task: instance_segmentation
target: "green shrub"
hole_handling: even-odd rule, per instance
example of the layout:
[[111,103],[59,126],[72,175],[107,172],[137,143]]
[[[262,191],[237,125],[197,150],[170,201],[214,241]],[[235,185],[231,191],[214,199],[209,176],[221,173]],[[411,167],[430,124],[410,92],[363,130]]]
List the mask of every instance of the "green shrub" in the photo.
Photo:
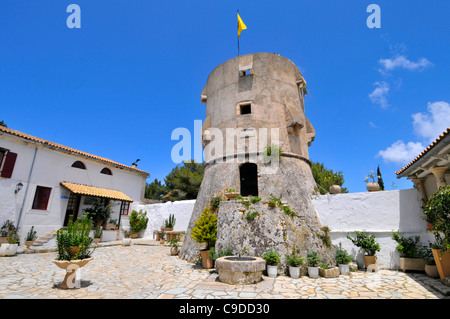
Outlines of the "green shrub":
[[[58,250],[57,260],[68,260],[83,259],[91,257],[92,251],[90,250],[93,240],[89,235],[90,231],[92,228],[92,219],[85,214],[81,218],[79,217],[74,223],[72,220],[72,214],[69,218],[68,227],[58,230],[56,235],[57,243],[57,252]],[[79,246],[80,248],[79,252],[74,255],[70,252],[70,247]]]
[[351,257],[345,249],[340,248],[336,250],[336,252],[335,259],[338,264],[348,264],[353,261]]
[[378,250],[380,252],[380,248],[379,244],[375,241],[375,236],[373,235],[369,236],[364,232],[359,231],[355,231],[356,237],[352,238],[348,232],[347,234],[347,238],[352,241],[353,244],[358,247],[363,249],[367,256],[374,256]]
[[403,256],[401,257],[414,258],[422,257],[422,250],[423,250],[420,244],[420,237],[418,236],[410,237],[406,237],[402,235],[399,235],[397,231],[392,234],[392,239],[396,241],[398,245],[397,244],[396,248]]
[[218,220],[217,216],[213,213],[209,207],[205,207],[199,219],[195,222],[191,233],[191,237],[195,239],[199,243],[207,243],[207,250],[214,246],[216,240],[217,232],[217,220]]
[[228,256],[232,256],[233,254],[233,249],[230,247],[228,247],[228,248],[216,251],[214,247],[212,247],[209,252],[209,254],[213,261],[215,262],[215,260],[221,257]]
[[252,211],[254,212],[250,212],[246,214],[245,218],[246,218],[248,222],[251,222],[260,214],[256,211]]
[[274,266],[278,265],[280,262],[281,261],[280,256],[277,252],[273,250],[269,250],[264,253],[262,258],[265,260],[267,265]]
[[112,211],[111,209],[111,205],[103,205],[99,203],[95,203],[92,207],[85,209],[85,213],[89,215],[88,216],[92,218],[93,225],[97,226],[103,224],[104,221],[108,220],[111,215]]
[[176,219],[173,214],[169,214],[169,218],[167,219],[165,219],[165,227],[168,228],[173,228],[175,226],[176,220]]
[[303,264],[304,260],[304,256],[303,258],[299,253],[299,250],[294,248],[293,250],[292,248],[292,253],[285,256],[286,258],[287,265],[291,267],[298,267]]
[[427,220],[432,223],[433,232],[435,236],[436,244],[438,246],[443,250],[450,250],[450,185],[443,185],[428,199],[424,209],[424,213]]
[[134,233],[138,233],[142,230],[147,228],[148,221],[148,217],[146,217],[147,212],[145,212],[141,210],[138,212],[134,210],[133,210],[130,215],[129,220],[130,227],[132,232]]
[[318,254],[317,252],[308,252],[306,262],[307,260],[307,265],[310,267],[317,267],[321,261],[322,259]]
[[27,234],[25,240],[26,241],[32,241],[36,240],[37,236],[37,232],[34,230],[34,226],[32,226],[30,230]]

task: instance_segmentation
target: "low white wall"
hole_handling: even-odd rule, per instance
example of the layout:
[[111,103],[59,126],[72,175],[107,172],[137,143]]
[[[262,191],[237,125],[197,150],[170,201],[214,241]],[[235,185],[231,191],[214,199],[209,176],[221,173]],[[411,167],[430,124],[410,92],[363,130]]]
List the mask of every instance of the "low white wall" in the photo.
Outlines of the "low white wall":
[[[147,216],[149,220],[146,230],[139,236],[148,239],[153,239],[153,232],[160,229],[164,224],[165,219],[168,219],[170,214],[173,214],[176,219],[176,222],[174,227],[174,231],[187,231],[188,226],[195,202],[195,200],[186,200],[182,201],[169,202],[157,204],[149,204],[145,205],[134,203],[131,206],[130,211],[135,210],[137,211],[142,210],[147,212]],[[122,216],[121,224],[125,227],[129,227],[128,216]],[[122,239],[123,234],[121,234]]]
[[422,213],[420,197],[416,189],[407,190],[383,191],[376,192],[339,194],[314,196],[313,204],[322,225],[330,228],[330,237],[334,245],[342,244],[342,248],[346,249],[362,268],[364,264],[363,257],[363,251],[354,245],[346,236],[348,232],[363,231],[375,235],[377,241],[382,249],[377,253],[380,268],[399,269],[399,255],[396,249],[397,243],[391,239],[393,231],[398,231],[406,236],[420,236],[421,242],[425,245],[435,240],[433,234],[427,231],[427,223],[421,219]]

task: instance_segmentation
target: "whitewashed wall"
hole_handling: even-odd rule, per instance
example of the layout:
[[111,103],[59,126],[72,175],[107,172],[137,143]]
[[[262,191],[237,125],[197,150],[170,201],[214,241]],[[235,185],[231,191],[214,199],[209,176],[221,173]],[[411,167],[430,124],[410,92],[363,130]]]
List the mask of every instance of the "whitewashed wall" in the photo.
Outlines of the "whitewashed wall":
[[[175,215],[176,221],[174,231],[187,231],[188,226],[195,202],[195,200],[186,200],[182,201],[169,202],[158,204],[152,204],[142,205],[135,202],[130,206],[130,211],[135,210],[137,211],[142,210],[147,212],[147,216],[149,220],[146,230],[139,236],[148,239],[153,239],[153,232],[160,229],[164,224],[165,219],[168,219],[170,214]],[[121,225],[126,228],[129,227],[128,216],[122,216]],[[123,234],[121,234],[122,239]]]
[[316,196],[313,199],[313,204],[323,226],[327,226],[331,229],[330,236],[334,245],[342,244],[342,248],[346,249],[357,262],[359,266],[363,266],[363,252],[352,243],[346,236],[348,232],[359,231],[366,231],[369,235],[374,234],[382,249],[377,254],[380,268],[397,269],[399,266],[399,255],[396,249],[397,243],[391,239],[393,231],[399,231],[406,236],[420,236],[422,244],[435,241],[433,234],[427,231],[427,223],[421,219],[422,212],[419,194],[414,188],[407,190],[383,191],[367,193],[354,193]]

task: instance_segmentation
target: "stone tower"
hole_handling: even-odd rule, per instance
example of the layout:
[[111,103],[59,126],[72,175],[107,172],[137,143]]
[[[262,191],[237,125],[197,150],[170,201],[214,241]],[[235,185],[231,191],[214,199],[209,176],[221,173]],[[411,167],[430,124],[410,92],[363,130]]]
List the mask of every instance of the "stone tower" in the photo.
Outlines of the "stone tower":
[[[300,249],[302,256],[311,251],[316,251],[323,257],[323,262],[330,261],[334,257],[332,249],[326,246],[321,236],[323,232],[312,205],[311,198],[315,184],[310,168],[308,148],[315,136],[314,128],[305,116],[303,91],[307,84],[299,70],[292,61],[276,54],[256,53],[233,58],[213,69],[201,94],[201,102],[206,104],[206,116],[202,129],[202,139],[206,165],[203,179],[190,221],[187,234],[179,255],[183,259],[194,262],[199,253],[199,246],[190,235],[195,222],[214,196],[223,195],[226,188],[233,188],[243,196],[259,196],[262,200],[247,207],[239,200],[225,200],[220,203],[218,214],[218,229],[216,250],[232,247],[235,254],[261,256],[270,246],[284,257],[294,246]],[[271,165],[277,161],[265,163],[263,157],[265,147],[276,143],[282,151],[277,165]],[[269,207],[267,203],[270,197],[280,198],[282,202],[295,212],[295,216],[287,215],[282,207]],[[253,213],[254,219],[246,219],[247,213]]]

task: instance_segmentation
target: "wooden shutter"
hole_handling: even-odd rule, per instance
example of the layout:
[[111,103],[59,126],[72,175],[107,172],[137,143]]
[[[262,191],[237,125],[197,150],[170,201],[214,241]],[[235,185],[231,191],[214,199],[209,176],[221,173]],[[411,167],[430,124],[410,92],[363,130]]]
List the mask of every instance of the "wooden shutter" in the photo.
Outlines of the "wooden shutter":
[[15,164],[17,156],[17,153],[9,152],[8,152],[6,156],[5,161],[3,168],[3,169],[1,172],[1,177],[10,178],[11,178]]

